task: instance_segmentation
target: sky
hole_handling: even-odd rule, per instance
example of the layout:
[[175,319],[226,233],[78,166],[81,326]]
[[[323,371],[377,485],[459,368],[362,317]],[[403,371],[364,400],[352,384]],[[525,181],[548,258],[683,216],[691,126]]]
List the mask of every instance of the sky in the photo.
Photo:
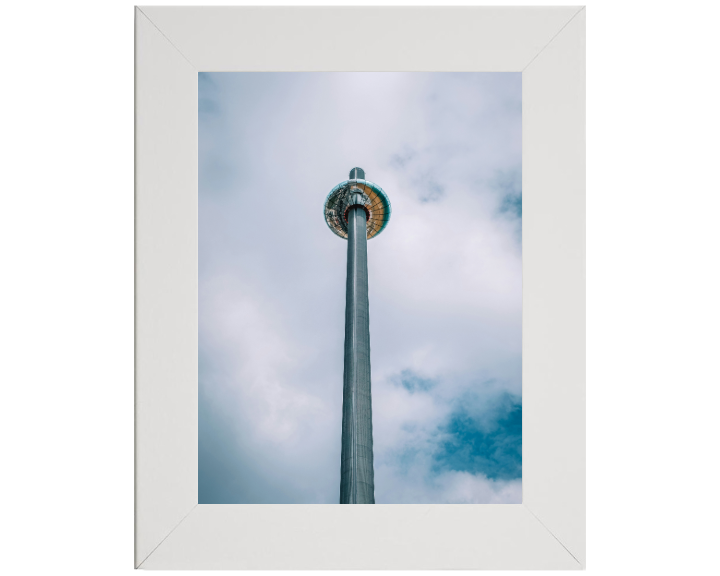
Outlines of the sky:
[[333,234],[324,222],[322,206],[328,193],[356,165],[387,192],[393,213],[386,230],[368,242],[368,256],[375,486],[377,504],[428,503],[520,503],[522,470],[521,335],[521,73],[199,73],[199,503],[335,503],[339,502],[345,288],[347,242]]

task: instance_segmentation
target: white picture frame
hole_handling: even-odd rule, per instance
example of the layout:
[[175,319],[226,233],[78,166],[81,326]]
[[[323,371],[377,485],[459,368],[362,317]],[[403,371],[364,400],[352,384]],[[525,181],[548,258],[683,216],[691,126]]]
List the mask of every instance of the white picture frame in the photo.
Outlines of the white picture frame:
[[[135,14],[136,48],[136,505],[135,567],[146,569],[583,569],[585,565],[585,9],[581,7],[506,8],[490,7],[138,7]],[[523,91],[523,503],[499,505],[198,505],[197,291],[198,71],[522,71]]]

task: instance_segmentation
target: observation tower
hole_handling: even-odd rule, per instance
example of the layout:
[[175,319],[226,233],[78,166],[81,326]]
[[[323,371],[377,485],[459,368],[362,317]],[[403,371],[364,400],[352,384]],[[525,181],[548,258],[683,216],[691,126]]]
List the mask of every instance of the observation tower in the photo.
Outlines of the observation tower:
[[360,168],[352,168],[348,179],[335,186],[327,196],[324,206],[324,217],[329,227],[336,235],[348,240],[345,324],[341,471],[340,504],[374,504],[374,485],[369,322],[367,259],[367,240],[377,236],[387,225],[391,212],[391,205],[385,192],[377,185],[365,179],[364,171]]

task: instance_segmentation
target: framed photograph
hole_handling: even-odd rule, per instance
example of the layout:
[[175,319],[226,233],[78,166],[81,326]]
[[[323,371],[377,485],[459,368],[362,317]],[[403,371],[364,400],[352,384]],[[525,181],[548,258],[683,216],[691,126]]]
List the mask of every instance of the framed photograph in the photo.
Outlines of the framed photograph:
[[584,569],[585,565],[585,9],[581,7],[509,8],[441,7],[136,7],[136,505],[135,567],[148,569]]

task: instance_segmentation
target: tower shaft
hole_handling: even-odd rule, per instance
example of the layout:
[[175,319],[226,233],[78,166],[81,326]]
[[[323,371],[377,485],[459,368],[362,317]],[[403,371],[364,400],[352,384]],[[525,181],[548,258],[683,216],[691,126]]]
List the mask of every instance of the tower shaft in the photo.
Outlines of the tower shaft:
[[368,294],[366,213],[361,206],[351,206],[348,215],[348,240],[344,359],[342,443],[340,504],[374,504],[374,484],[370,361],[369,313]]

